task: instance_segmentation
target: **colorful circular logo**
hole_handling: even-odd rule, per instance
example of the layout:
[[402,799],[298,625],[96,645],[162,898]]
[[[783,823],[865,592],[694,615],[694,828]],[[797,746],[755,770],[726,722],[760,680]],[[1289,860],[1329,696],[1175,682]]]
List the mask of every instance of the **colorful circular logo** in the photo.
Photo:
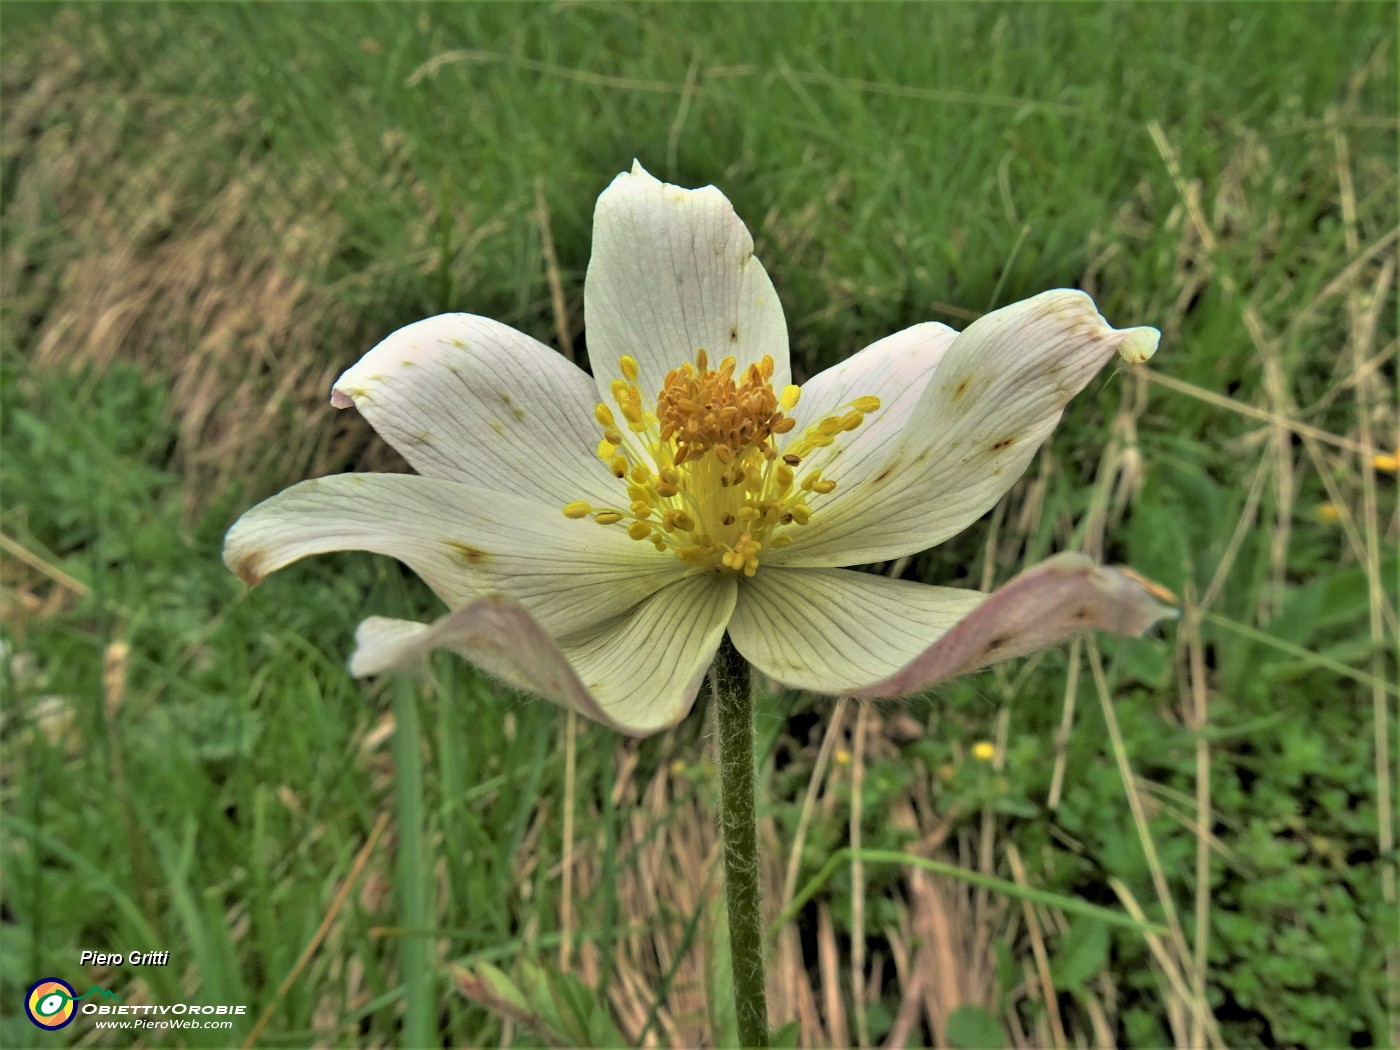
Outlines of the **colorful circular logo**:
[[54,978],[46,978],[36,982],[29,990],[25,1002],[26,1013],[30,1021],[40,1028],[47,1030],[61,1029],[71,1023],[76,1012],[74,1002],[76,994],[72,986],[62,980]]

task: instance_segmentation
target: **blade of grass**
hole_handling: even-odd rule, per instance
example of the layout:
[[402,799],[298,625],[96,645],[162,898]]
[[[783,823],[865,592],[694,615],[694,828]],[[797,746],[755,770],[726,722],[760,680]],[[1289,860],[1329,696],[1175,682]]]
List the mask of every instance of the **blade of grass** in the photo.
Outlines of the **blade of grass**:
[[[1394,858],[1394,832],[1391,791],[1389,708],[1385,698],[1384,626],[1383,622],[1384,594],[1380,577],[1379,520],[1372,425],[1371,385],[1363,379],[1367,356],[1375,337],[1375,323],[1354,285],[1347,294],[1348,340],[1355,384],[1356,415],[1363,452],[1359,456],[1368,593],[1369,628],[1373,645],[1370,661],[1378,825],[1377,839],[1379,855],[1390,859],[1382,869],[1382,899],[1394,918],[1397,901],[1397,873]],[[1333,123],[1332,136],[1337,159],[1339,191],[1347,249],[1354,258],[1359,252],[1358,222],[1349,143],[1345,134]],[[1389,991],[1387,1003],[1391,1044],[1400,1046],[1400,950],[1393,939],[1388,939],[1385,955]],[[1394,274],[1394,260],[1387,260],[1373,298],[1378,307],[1388,296]],[[1334,123],[1338,114],[1334,109],[1328,116]]]
[[645,1046],[647,1038],[658,1019],[661,1006],[666,1002],[676,975],[690,948],[705,911],[705,903],[709,896],[708,892],[714,869],[711,865],[705,872],[704,885],[700,893],[700,902],[692,912],[682,932],[681,938],[657,987],[642,1028],[635,1041],[637,1046]]
[[1053,907],[1115,926],[1164,935],[1168,930],[1159,924],[1135,918],[1065,895],[1018,885],[1014,882],[962,868],[955,865],[896,851],[864,849],[856,851],[844,846],[832,854],[826,863],[802,888],[769,927],[769,935],[773,936],[803,908],[842,866],[856,859],[868,864],[905,866],[918,868],[1014,898]]
[[[424,864],[423,837],[424,808],[422,757],[419,730],[417,686],[408,676],[398,676],[393,683],[395,725],[393,745],[398,842],[397,849],[396,892],[404,928],[431,934],[432,913],[427,899],[432,869]],[[411,1048],[431,1046],[437,1005],[429,969],[429,954],[435,942],[434,936],[412,935],[400,939],[401,979],[405,989],[405,1011],[400,1043]]]
[[388,813],[381,813],[363,846],[355,858],[350,870],[313,936],[292,968],[279,986],[277,994],[268,1004],[243,1043],[244,1050],[258,1045],[259,1038],[277,1007],[309,962],[323,941],[353,888],[357,883],[362,872],[389,821]]
[[1271,647],[1336,674],[1356,681],[1390,696],[1400,697],[1400,686],[1393,685],[1327,657],[1303,648],[1252,627],[1212,613],[1206,613],[1202,618],[1206,621],[1239,634],[1252,640]]

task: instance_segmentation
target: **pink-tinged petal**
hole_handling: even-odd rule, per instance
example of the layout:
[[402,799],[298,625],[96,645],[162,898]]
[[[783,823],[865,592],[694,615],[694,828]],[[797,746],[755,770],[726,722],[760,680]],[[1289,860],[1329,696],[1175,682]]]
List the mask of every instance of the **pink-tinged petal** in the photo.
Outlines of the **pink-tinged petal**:
[[[792,414],[799,425],[784,438],[783,447],[802,436],[805,428],[829,416],[845,414],[851,402],[863,396],[876,396],[881,404],[856,431],[845,434],[837,444],[813,454],[798,471],[799,476],[809,469],[818,469],[824,478],[837,482],[838,488],[857,485],[879,470],[898,445],[910,417],[946,351],[950,348],[958,333],[944,324],[930,322],[916,325],[874,343],[839,364],[818,374],[801,387],[800,401]],[[812,497],[813,510],[819,510],[828,497]]]
[[741,586],[739,600],[729,630],[737,650],[756,668],[783,685],[824,693],[843,694],[893,675],[975,609],[987,597],[978,591],[930,586],[846,569],[763,569]]
[[1083,631],[1093,629],[1128,636],[1140,636],[1160,620],[1176,617],[1177,611],[1159,603],[1136,575],[1124,570],[1096,565],[1084,555],[1064,552],[1030,568],[994,592],[938,640],[894,674],[850,692],[865,699],[904,696],[965,673],[1056,645]]
[[646,736],[676,724],[689,712],[733,610],[737,586],[733,578],[707,574],[677,580],[628,611],[562,638],[554,639],[522,605],[500,594],[478,598],[431,625],[375,617],[364,621],[356,634],[357,647],[350,664],[353,675],[364,677],[410,666],[438,647],[451,650],[512,686],[540,696],[631,736]]
[[232,526],[225,540],[224,559],[228,567],[252,586],[277,569],[310,555],[347,550],[369,551],[397,558],[419,575],[450,608],[487,593],[506,593],[521,603],[552,633],[570,632],[625,611],[676,578],[684,568],[675,558],[629,539],[623,530],[565,518],[558,508],[525,498],[416,475],[348,473],[302,482],[250,509]]
[[779,390],[790,381],[786,319],[772,283],[753,253],[752,238],[725,196],[712,186],[691,190],[660,182],[637,165],[617,177],[599,198],[595,211],[592,254],[585,281],[586,338],[591,365],[602,399],[611,405],[610,381],[620,376],[619,359],[627,354],[639,363],[638,387],[646,398],[655,398],[668,372],[693,358],[703,348],[714,366],[727,356],[736,357],[739,372],[769,354],[775,361],[773,384]]
[[499,322],[468,313],[438,315],[406,326],[387,337],[340,377],[333,389],[332,404],[342,409],[354,405],[384,439],[394,446],[419,474],[534,498],[558,507],[575,500],[621,500],[626,494],[595,455],[599,433],[593,415],[597,398],[594,383],[586,373],[540,342]]
[[990,313],[969,326],[948,348],[883,464],[813,505],[811,524],[793,531],[794,542],[768,560],[775,565],[818,567],[880,561],[924,550],[961,531],[992,507],[1025,470],[1040,445],[1057,423],[1065,406],[1115,354],[1134,362],[1146,360],[1156,348],[1159,333],[1153,328],[1112,329],[1083,292],[1058,289]]

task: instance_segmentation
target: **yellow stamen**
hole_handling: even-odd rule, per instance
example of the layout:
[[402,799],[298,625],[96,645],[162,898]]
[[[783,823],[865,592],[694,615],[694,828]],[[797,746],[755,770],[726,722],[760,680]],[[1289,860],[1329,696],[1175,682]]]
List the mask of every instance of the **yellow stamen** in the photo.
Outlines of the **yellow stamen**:
[[615,405],[596,404],[593,416],[603,432],[596,454],[626,488],[627,500],[616,508],[595,509],[586,501],[576,501],[563,508],[569,518],[591,517],[604,526],[622,525],[631,539],[646,542],[697,569],[755,576],[766,550],[787,547],[794,539],[783,526],[806,526],[836,484],[814,469],[796,470],[880,408],[879,397],[856,397],[838,413],[812,420],[800,434],[792,412],[801,401],[801,388],[791,383],[775,391],[771,381],[777,366],[770,355],[741,368],[734,356],[723,357],[714,368],[705,349],[697,349],[694,360],[668,372],[653,402],[637,384],[641,367],[632,355],[619,358],[620,377],[607,384]]

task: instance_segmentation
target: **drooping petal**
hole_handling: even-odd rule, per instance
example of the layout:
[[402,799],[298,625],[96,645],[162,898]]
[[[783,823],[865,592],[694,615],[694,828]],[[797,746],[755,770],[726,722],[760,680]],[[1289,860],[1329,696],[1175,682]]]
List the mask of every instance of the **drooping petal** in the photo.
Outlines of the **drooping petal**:
[[795,531],[793,543],[770,559],[772,564],[819,567],[879,561],[917,552],[958,533],[987,511],[1023,473],[1039,446],[1056,425],[1066,404],[1115,353],[1132,363],[1146,360],[1155,351],[1159,333],[1153,328],[1112,329],[1085,293],[1058,289],[996,311],[976,321],[953,341],[883,464],[814,506],[811,524]]
[[622,530],[602,527],[591,521],[566,519],[558,508],[520,497],[415,475],[348,473],[302,482],[252,508],[235,523],[225,539],[224,562],[250,585],[299,558],[332,551],[361,550],[392,556],[410,566],[450,608],[486,593],[504,592],[523,604],[551,633],[563,634],[625,611],[672,580],[684,569],[676,559],[629,539]]
[[621,488],[594,454],[599,433],[593,415],[597,392],[590,376],[544,344],[497,321],[458,312],[432,317],[399,329],[376,346],[340,377],[333,388],[332,403],[339,408],[354,406],[420,474],[539,499],[558,507],[575,500],[621,500]]
[[812,455],[804,469],[819,469],[824,478],[837,482],[838,488],[855,485],[880,469],[898,443],[912,413],[946,351],[958,335],[946,325],[931,322],[917,325],[877,341],[846,360],[818,374],[801,387],[800,403],[793,413],[800,425],[784,437],[781,448],[802,436],[805,425],[815,424],[825,417],[844,414],[851,402],[863,396],[879,397],[880,408],[866,416],[864,423],[833,446]]
[[365,621],[356,633],[357,647],[350,664],[353,675],[364,677],[407,666],[437,648],[448,648],[513,686],[540,695],[628,735],[645,736],[675,724],[689,712],[734,606],[737,585],[733,578],[704,573],[675,581],[629,611],[557,640],[523,606],[500,594],[478,598],[431,625],[374,617]]
[[770,354],[774,360],[773,386],[779,390],[790,381],[787,327],[781,304],[763,267],[754,256],[751,236],[725,196],[712,186],[689,191],[660,181],[635,164],[631,172],[619,175],[599,198],[595,212],[592,254],[585,281],[586,336],[591,365],[602,398],[611,404],[610,382],[619,376],[619,358],[629,354],[639,365],[638,386],[645,397],[656,397],[667,373],[705,350],[714,367],[726,356],[736,357],[739,372]]
[[1137,637],[1160,620],[1177,614],[1157,601],[1139,579],[1119,569],[1098,566],[1081,554],[1065,553],[1030,568],[990,595],[891,581],[881,577],[830,569],[776,571],[763,578],[761,587],[746,587],[730,628],[737,649],[756,666],[780,682],[819,692],[873,698],[905,696],[965,673],[1051,646],[1091,628]]
[[853,693],[866,698],[903,696],[976,669],[1053,646],[1085,630],[1100,630],[1131,637],[1140,636],[1157,622],[1179,615],[1176,610],[1159,603],[1138,576],[1114,567],[1100,566],[1082,554],[1064,552],[1026,570],[994,592],[945,635],[898,672]]
[[929,586],[846,569],[763,570],[745,582],[729,629],[736,648],[755,667],[786,686],[841,695],[894,674],[979,605],[987,596],[974,590]]

